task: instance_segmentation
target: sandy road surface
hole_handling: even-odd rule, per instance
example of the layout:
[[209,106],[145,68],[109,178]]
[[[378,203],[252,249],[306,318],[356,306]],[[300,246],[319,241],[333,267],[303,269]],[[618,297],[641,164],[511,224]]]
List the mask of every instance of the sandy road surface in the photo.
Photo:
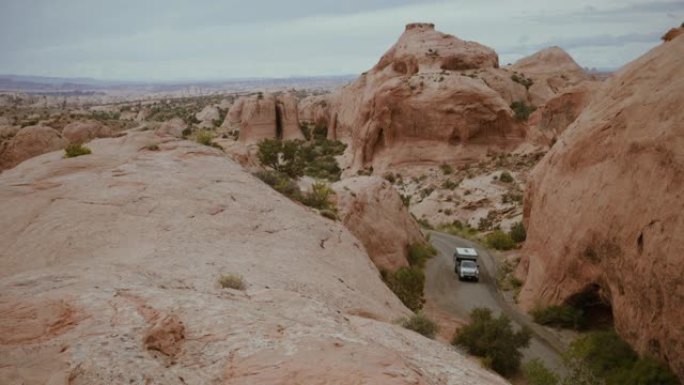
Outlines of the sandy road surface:
[[[502,312],[510,317],[517,326],[526,325],[532,329],[533,335],[530,345],[524,352],[524,361],[536,358],[541,359],[547,367],[555,371],[562,371],[561,358],[559,352],[563,350],[564,346],[558,339],[543,328],[532,322],[529,316],[520,312],[505,301],[497,291],[494,272],[496,271],[495,260],[486,250],[473,243],[459,237],[437,232],[431,232],[431,242],[437,249],[439,253],[427,263],[425,293],[427,298],[438,306],[441,310],[466,320],[469,312],[475,307],[488,307],[497,315]],[[452,257],[455,247],[472,247],[478,250],[480,261],[480,282],[460,282],[454,272]]]

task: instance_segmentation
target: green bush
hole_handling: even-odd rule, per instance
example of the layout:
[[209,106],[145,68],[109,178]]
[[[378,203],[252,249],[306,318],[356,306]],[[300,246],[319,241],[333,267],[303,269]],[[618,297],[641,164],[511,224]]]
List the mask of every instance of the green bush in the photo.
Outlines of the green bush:
[[557,385],[559,381],[559,376],[547,368],[545,366],[539,359],[534,359],[522,365],[523,373],[528,385]]
[[586,368],[595,376],[604,381],[606,385],[675,385],[680,383],[670,370],[656,361],[648,357],[640,358],[628,344],[618,336],[614,330],[605,330],[590,333],[574,341],[566,355],[566,359]]
[[336,221],[339,219],[336,212],[334,210],[324,209],[325,210],[320,210],[320,215],[328,219],[330,219],[334,221]]
[[201,130],[196,133],[195,137],[195,141],[200,144],[208,146],[211,146],[214,135],[209,131],[205,130]]
[[265,139],[258,143],[258,157],[262,165],[286,174],[293,178],[305,175],[320,179],[327,179],[331,181],[338,181],[342,172],[334,156],[341,155],[347,147],[343,142],[321,139],[310,142],[306,142],[299,140],[289,140]]
[[431,244],[422,242],[414,242],[409,246],[408,261],[411,266],[424,267],[427,260],[436,255],[437,255],[437,250]]
[[446,189],[453,190],[458,187],[459,183],[448,179],[442,183],[442,188]]
[[299,188],[296,183],[285,174],[275,171],[270,171],[259,171],[254,175],[277,191],[293,200],[301,201],[303,197]]
[[568,305],[554,305],[535,309],[530,312],[535,322],[543,325],[560,327],[565,328],[580,329],[585,326],[585,320],[584,313],[581,309],[577,309]]
[[440,168],[444,175],[449,175],[453,173],[453,167],[447,164],[442,164],[441,163]]
[[511,183],[515,180],[514,179],[511,174],[507,171],[503,171],[500,175],[499,180],[502,182],[507,183]]
[[401,324],[404,328],[414,331],[428,338],[433,339],[437,333],[439,329],[437,324],[422,313],[422,312],[418,312],[410,317],[402,319]]
[[189,137],[192,133],[192,129],[190,128],[184,128],[182,132],[182,137],[185,138]]
[[485,241],[488,246],[493,248],[497,250],[509,250],[515,248],[515,243],[511,237],[511,235],[500,230],[496,230],[486,236]]
[[237,274],[230,273],[222,276],[219,279],[219,283],[222,288],[229,288],[237,290],[244,290],[246,287],[243,277]]
[[513,240],[514,241],[518,243],[522,242],[526,240],[526,231],[524,226],[522,222],[516,222],[516,223],[512,225],[511,229],[509,234]]
[[285,174],[292,178],[303,176],[304,165],[303,160],[299,155],[300,147],[300,141],[283,141],[276,139],[263,139],[258,144],[258,151],[257,155],[260,162],[263,166],[268,167],[274,170]]
[[64,157],[66,158],[70,158],[91,154],[92,152],[89,148],[84,146],[80,144],[69,144],[65,149],[65,153]]
[[417,267],[412,266],[410,267],[402,267],[392,273],[382,270],[381,277],[386,284],[408,308],[415,312],[420,310],[424,304],[423,293],[425,280],[425,276],[422,270]]
[[509,106],[513,111],[515,115],[516,120],[521,121],[527,121],[529,117],[536,109],[535,107],[527,105],[524,101],[515,101]]
[[483,358],[486,363],[495,371],[500,374],[506,376],[512,375],[519,369],[522,356],[520,349],[528,346],[531,338],[531,332],[527,328],[514,332],[509,318],[502,314],[498,318],[494,318],[490,309],[484,308],[474,308],[470,314],[470,322],[457,331],[452,340],[452,344],[464,347],[469,353]]
[[511,77],[512,80],[522,85],[527,89],[525,90],[529,90],[530,86],[533,85],[533,81],[531,78],[527,78],[524,74],[518,74],[516,71]]
[[308,192],[302,197],[301,202],[308,206],[321,210],[329,210],[333,207],[330,201],[330,196],[334,193],[327,184],[321,182],[317,182],[312,185],[310,192]]

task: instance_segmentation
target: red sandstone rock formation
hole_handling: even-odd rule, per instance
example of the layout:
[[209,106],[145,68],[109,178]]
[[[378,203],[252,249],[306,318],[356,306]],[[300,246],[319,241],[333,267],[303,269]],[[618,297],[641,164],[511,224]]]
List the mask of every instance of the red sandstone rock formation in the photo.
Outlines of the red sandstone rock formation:
[[408,266],[407,258],[409,247],[414,242],[425,242],[418,225],[408,212],[397,192],[388,182],[380,178],[363,176],[345,179],[336,183],[332,186],[336,193],[340,219],[344,224],[364,245],[370,257],[378,268],[393,271],[402,266]]
[[[409,24],[397,43],[382,57],[376,66],[332,97],[333,105],[329,123],[329,137],[350,142],[353,155],[352,169],[372,166],[376,169],[409,162],[437,162],[476,157],[491,147],[502,148],[512,147],[520,143],[526,133],[515,123],[507,100],[489,86],[483,78],[478,77],[477,72],[496,71],[498,67],[498,57],[492,49],[477,43],[462,40],[435,30],[433,24]],[[496,83],[495,76],[489,75],[490,83]]]
[[684,377],[684,252],[684,84],[684,35],[658,46],[622,69],[604,84],[594,97],[593,101],[563,134],[534,171],[526,199],[525,208],[528,235],[519,272],[527,278],[519,298],[525,308],[566,302],[584,306],[587,300],[598,301],[611,308],[617,332],[640,353],[652,355],[669,364],[680,379]]
[[53,128],[45,126],[31,126],[25,127],[18,131],[16,135],[2,144],[0,148],[0,170],[11,168],[25,160],[45,153],[61,149],[67,145],[67,141]]

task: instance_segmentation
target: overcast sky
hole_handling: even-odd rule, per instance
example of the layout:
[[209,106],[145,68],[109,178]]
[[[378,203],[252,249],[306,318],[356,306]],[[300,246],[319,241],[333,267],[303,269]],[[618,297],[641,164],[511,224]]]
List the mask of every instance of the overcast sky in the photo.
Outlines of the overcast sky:
[[670,27],[680,25],[684,20],[684,0],[649,1],[645,0],[464,0],[442,1],[418,0],[305,0],[301,1],[231,0],[0,0],[0,73],[68,77],[87,77],[116,80],[202,80],[253,77],[275,77],[356,74],[370,68],[397,39],[407,22],[433,22],[440,31],[490,46],[498,52],[503,65],[548,46],[558,45],[567,50],[583,67],[616,68],[634,59],[659,43],[659,37]]

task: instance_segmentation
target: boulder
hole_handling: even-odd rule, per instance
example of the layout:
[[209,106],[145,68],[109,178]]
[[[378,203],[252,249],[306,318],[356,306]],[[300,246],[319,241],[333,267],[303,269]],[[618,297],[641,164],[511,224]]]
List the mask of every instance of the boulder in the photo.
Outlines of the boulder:
[[363,244],[371,259],[379,269],[393,271],[402,266],[408,266],[407,258],[409,247],[413,243],[425,241],[418,225],[408,211],[396,190],[386,180],[376,177],[361,176],[345,179],[332,185],[337,197],[337,204],[340,219],[344,224]]
[[172,119],[161,124],[155,131],[157,135],[162,136],[170,136],[180,138],[183,136],[183,131],[188,127],[186,123],[183,119],[177,117]]
[[221,118],[219,110],[216,106],[210,106],[205,107],[199,112],[195,115],[196,119],[200,121],[199,126],[201,128],[214,128],[214,121],[218,121]]
[[564,303],[582,307],[590,314],[612,314],[616,331],[641,354],[653,356],[670,366],[680,379],[684,379],[684,269],[684,194],[684,108],[684,67],[681,60],[684,55],[684,35],[657,47],[620,70],[598,90],[591,103],[565,131],[533,172],[525,201],[525,218],[528,235],[518,273],[526,279],[518,300],[526,308]]
[[0,170],[11,168],[25,160],[45,153],[62,149],[69,143],[53,128],[45,126],[29,126],[21,129],[10,139],[2,143],[0,150]]
[[86,121],[79,121],[73,122],[65,126],[62,131],[62,136],[71,143],[81,144],[96,138],[112,137],[112,130],[107,126],[95,120],[88,120]]

